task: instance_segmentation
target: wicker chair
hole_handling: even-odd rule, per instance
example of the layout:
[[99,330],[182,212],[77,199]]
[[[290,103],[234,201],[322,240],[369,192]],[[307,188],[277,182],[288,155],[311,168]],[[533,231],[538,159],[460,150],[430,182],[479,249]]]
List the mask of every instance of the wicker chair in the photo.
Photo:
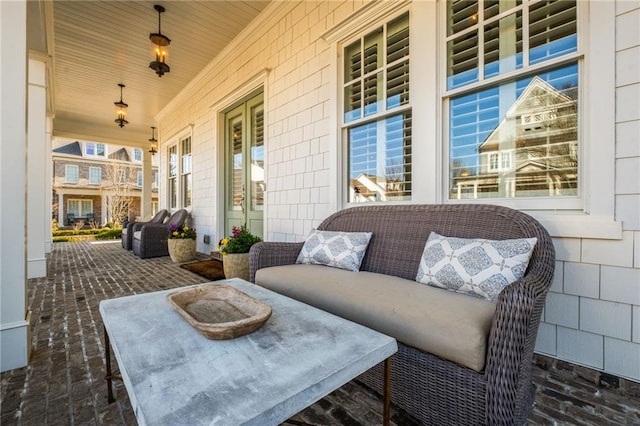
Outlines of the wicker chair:
[[121,240],[122,247],[127,250],[132,250],[133,230],[134,225],[139,224],[146,224],[151,223],[162,224],[166,218],[169,214],[166,209],[162,209],[156,213],[152,219],[146,222],[130,222],[122,229]]
[[[532,360],[538,327],[547,291],[552,282],[555,262],[555,251],[549,234],[535,219],[521,212],[500,206],[471,204],[459,205],[395,205],[354,207],[337,212],[326,219],[318,226],[319,230],[342,231],[371,231],[373,235],[360,270],[391,275],[411,280],[415,279],[425,242],[432,231],[442,235],[469,238],[506,239],[528,237],[537,237],[537,242],[525,276],[502,291],[499,296],[489,335],[486,363],[483,371],[478,372],[398,342],[400,350],[392,357],[392,401],[422,423],[437,425],[524,424],[532,408],[534,389],[531,378]],[[263,242],[253,246],[250,253],[250,276],[253,283],[258,269],[272,266],[294,264],[303,243]],[[383,372],[381,364],[357,378],[381,394],[383,389]]]
[[161,224],[145,223],[133,224],[133,232],[132,249],[135,255],[143,259],[152,257],[165,256],[169,255],[168,251],[167,236],[167,227],[172,224],[182,226],[188,217],[188,213],[185,209],[181,209],[172,214],[166,222]]

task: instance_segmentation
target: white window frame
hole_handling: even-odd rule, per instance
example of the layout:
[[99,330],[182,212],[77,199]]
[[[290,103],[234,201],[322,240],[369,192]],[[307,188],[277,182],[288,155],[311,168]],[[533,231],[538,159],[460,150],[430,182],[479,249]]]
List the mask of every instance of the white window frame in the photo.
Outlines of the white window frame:
[[[75,199],[71,198],[67,200],[66,213],[73,213],[76,218],[81,217],[86,217],[86,215],[82,212],[86,209],[83,209],[83,204],[88,204],[89,208],[87,211],[92,214],[93,212],[93,199]],[[70,204],[75,202],[78,203],[78,210],[74,211],[70,211]]]
[[[68,164],[66,165],[65,166],[65,171],[64,182],[66,183],[70,183],[77,184],[79,181],[79,167],[76,165],[72,165]],[[69,171],[71,170],[75,170],[75,179],[73,180],[69,178]]]
[[[191,208],[193,201],[193,176],[192,172],[193,166],[193,144],[192,146],[193,141],[190,134],[179,139],[178,145],[179,163],[179,186],[180,200],[179,205],[183,208]],[[188,176],[191,180],[191,197],[190,202],[188,205],[185,199],[186,195],[186,191],[184,182]],[[184,153],[184,144],[187,139],[189,139],[189,153]],[[185,172],[184,162],[189,161],[189,170]]]
[[[442,171],[440,175],[440,198],[449,203],[490,203],[503,205],[525,211],[538,219],[552,235],[558,237],[607,238],[620,239],[622,235],[622,224],[615,221],[614,211],[615,193],[615,2],[584,2],[578,1],[577,19],[578,48],[576,53],[528,67],[527,70],[548,69],[567,63],[579,62],[579,151],[581,155],[579,163],[580,194],[576,197],[543,197],[516,199],[493,198],[478,200],[467,199],[458,201],[448,199],[449,187],[449,143],[447,133],[449,120],[448,113],[448,99],[458,94],[474,91],[503,80],[504,76],[493,77],[479,83],[473,83],[458,89],[446,91],[446,64],[447,59],[446,36],[446,2],[440,2],[438,46],[441,66],[439,84],[442,102],[440,108],[442,119]],[[517,70],[513,73],[520,76],[523,71]]]
[[[171,212],[180,209],[185,209],[191,212],[192,205],[188,206],[184,205],[184,191],[182,183],[183,177],[183,162],[182,141],[191,137],[191,174],[193,179],[193,140],[194,142],[192,127],[189,126],[170,138],[166,148],[166,153],[167,157],[165,163],[167,168],[166,177],[167,186],[166,191],[167,200],[166,204]],[[171,148],[176,148],[176,173],[175,177],[170,177],[170,157],[169,152]],[[175,179],[176,195],[176,205],[171,207],[171,203],[170,183],[171,179]],[[191,202],[193,203],[193,180],[192,181],[192,198]]]
[[134,148],[133,147],[132,152],[133,161],[139,163],[143,161],[143,154],[141,149],[139,148]]
[[[179,185],[179,164],[180,160],[179,153],[179,148],[177,143],[172,143],[167,148],[167,207],[172,211],[179,209],[180,202]],[[171,152],[175,147],[176,163],[176,168],[175,173],[172,177],[171,172]],[[172,205],[172,196],[171,191],[172,187],[175,188],[175,205]]]
[[[348,184],[349,174],[349,152],[348,133],[349,129],[365,124],[376,124],[380,134],[384,134],[384,124],[386,119],[410,112],[412,116],[412,124],[414,119],[413,112],[413,95],[410,95],[408,103],[397,107],[387,108],[386,104],[387,100],[386,93],[386,81],[383,81],[383,97],[377,101],[383,105],[382,110],[345,123],[344,116],[344,91],[346,83],[344,77],[345,72],[344,65],[344,53],[346,48],[353,43],[366,38],[368,34],[407,13],[409,17],[409,54],[406,58],[409,62],[409,87],[415,87],[413,81],[412,54],[415,45],[412,39],[414,18],[409,7],[396,7],[389,11],[385,9],[378,18],[364,23],[348,37],[342,39],[336,43],[337,55],[338,95],[338,122],[339,126],[338,137],[342,160],[339,165],[340,170],[338,183],[340,198],[337,203],[346,206],[384,204],[404,204],[412,202],[415,191],[414,181],[415,181],[414,167],[412,167],[412,175],[411,182],[412,186],[410,200],[400,200],[388,201],[380,200],[363,202],[349,202]],[[384,64],[380,70],[384,73],[390,67],[384,58]],[[412,166],[415,164],[415,157],[412,150],[411,161]],[[412,149],[416,139],[412,138]]]
[[[107,145],[103,143],[91,142],[86,142],[85,145],[85,155],[89,157],[106,158],[107,156]],[[98,154],[98,149],[99,145],[103,147],[103,152],[102,154]],[[90,153],[90,145],[93,149],[93,153]]]
[[[102,169],[103,168],[99,167],[90,166],[88,172],[88,183],[91,185],[100,185],[102,182]],[[98,179],[94,179],[94,174],[96,174],[97,178]]]
[[141,170],[137,170],[136,177],[136,186],[141,188],[143,185],[143,171]]

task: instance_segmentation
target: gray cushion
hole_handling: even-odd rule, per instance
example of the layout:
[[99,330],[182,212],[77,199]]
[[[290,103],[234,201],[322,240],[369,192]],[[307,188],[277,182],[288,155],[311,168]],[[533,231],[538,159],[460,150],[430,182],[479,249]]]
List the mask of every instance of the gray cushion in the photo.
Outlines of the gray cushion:
[[362,271],[355,273],[335,268],[317,265],[297,264],[259,269],[256,274],[256,283],[279,293],[304,302],[391,336],[405,344],[454,362],[477,371],[484,369],[487,342],[495,305],[487,300],[475,298],[420,284],[413,281],[391,276]]
[[537,239],[529,238],[500,240],[478,239],[470,239],[442,236],[432,231],[425,245],[416,279],[416,281],[457,292],[496,301],[500,292],[510,284],[522,278],[526,270]]
[[358,271],[372,235],[372,232],[348,232],[326,231],[312,231],[306,240],[298,256],[296,263],[303,264],[310,264],[323,265],[353,271]]
[[139,240],[141,239],[141,233],[143,232],[139,231],[135,231],[133,235],[133,238]]

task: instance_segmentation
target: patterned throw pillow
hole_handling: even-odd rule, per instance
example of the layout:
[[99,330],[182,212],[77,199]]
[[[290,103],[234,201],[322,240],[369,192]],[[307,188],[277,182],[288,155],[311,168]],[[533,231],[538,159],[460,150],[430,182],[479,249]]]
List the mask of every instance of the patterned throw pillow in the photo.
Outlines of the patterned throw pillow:
[[416,278],[418,282],[490,300],[495,301],[502,290],[510,284],[520,279],[524,274],[537,239],[533,238],[503,240],[469,239],[442,236],[432,231],[425,246]]
[[371,232],[345,232],[323,231],[312,231],[299,254],[296,263],[324,265],[352,271],[358,271],[362,261],[372,234]]

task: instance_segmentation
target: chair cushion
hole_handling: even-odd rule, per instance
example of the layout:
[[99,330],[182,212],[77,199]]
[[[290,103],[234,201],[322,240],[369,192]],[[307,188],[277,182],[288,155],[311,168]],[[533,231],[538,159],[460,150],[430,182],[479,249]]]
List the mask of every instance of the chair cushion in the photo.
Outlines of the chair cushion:
[[349,271],[317,265],[298,264],[258,269],[255,280],[257,284],[391,336],[405,344],[480,372],[484,367],[488,337],[495,308],[495,304],[483,299],[472,297],[417,283],[413,281],[392,276],[362,271],[355,273]]
[[133,238],[137,240],[140,240],[141,238],[142,231],[135,231],[133,235]]
[[122,230],[121,235],[125,235],[125,237],[128,233],[128,227],[123,227]]
[[432,232],[425,245],[416,279],[418,282],[485,299],[496,301],[499,293],[510,284],[522,278],[526,270],[537,239],[533,238],[512,239],[504,240],[470,239],[447,237]]
[[353,271],[358,271],[372,235],[372,232],[347,232],[325,231],[312,231],[306,240],[298,256],[296,263],[305,264],[312,264],[323,265]]

